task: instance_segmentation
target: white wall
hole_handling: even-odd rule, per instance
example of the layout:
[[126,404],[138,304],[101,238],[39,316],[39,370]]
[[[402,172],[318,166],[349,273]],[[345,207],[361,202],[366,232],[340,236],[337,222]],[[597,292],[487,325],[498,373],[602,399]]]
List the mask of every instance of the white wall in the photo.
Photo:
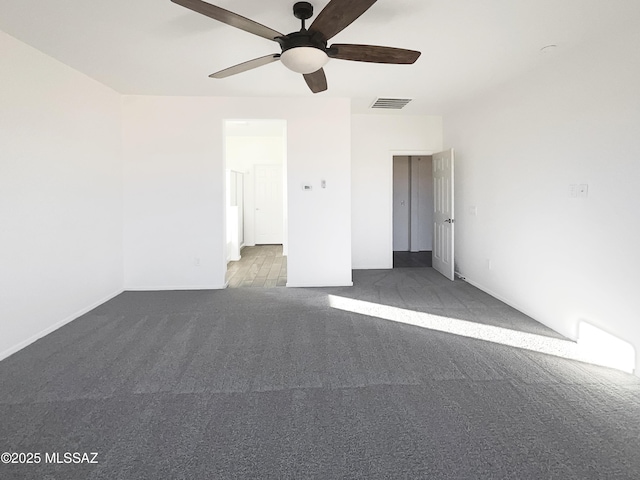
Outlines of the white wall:
[[227,168],[245,173],[249,173],[255,164],[283,164],[286,151],[286,146],[282,136],[235,136],[231,135],[226,137],[226,150]]
[[120,98],[118,94],[74,70],[5,34],[0,31],[0,146],[0,359],[10,354],[122,290],[122,172],[120,130]]
[[393,229],[392,216],[392,175],[393,155],[429,153],[442,151],[442,118],[434,116],[378,115],[352,115],[352,238],[353,269],[392,268],[392,233]]
[[[281,119],[287,121],[288,241],[288,284],[292,286],[351,285],[350,189],[350,102],[344,99],[310,98],[299,99],[223,98],[128,96],[124,98],[125,214],[125,285],[127,289],[223,288],[226,265],[224,254],[224,156],[223,123],[225,119]],[[315,188],[310,192],[302,191],[302,183],[311,183]],[[321,179],[327,180],[327,189],[320,189]]]
[[[640,303],[638,274],[640,270],[640,216],[637,209],[640,204],[640,63],[638,59],[639,32],[632,32],[622,35],[607,31],[607,37],[583,49],[553,60],[545,67],[499,90],[493,91],[445,116],[446,145],[456,147],[456,236],[457,269],[469,280],[571,338],[576,338],[579,321],[586,321],[634,345],[636,352],[640,351]],[[588,199],[569,198],[570,184],[589,184]],[[477,206],[477,217],[468,213],[471,206]],[[487,268],[489,258],[493,269]]]

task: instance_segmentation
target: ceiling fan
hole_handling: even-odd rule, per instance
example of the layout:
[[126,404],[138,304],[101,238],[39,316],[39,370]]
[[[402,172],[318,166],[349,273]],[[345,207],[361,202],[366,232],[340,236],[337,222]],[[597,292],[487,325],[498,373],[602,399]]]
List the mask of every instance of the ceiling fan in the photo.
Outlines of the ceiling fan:
[[223,78],[256,68],[279,60],[292,71],[303,74],[305,81],[314,94],[327,90],[327,82],[323,67],[330,58],[355,61],[391,64],[412,64],[417,60],[421,53],[417,51],[381,46],[346,44],[333,44],[327,47],[327,41],[346,28],[374,4],[378,0],[331,0],[307,29],[305,22],[313,16],[313,6],[308,2],[296,2],[293,7],[294,16],[302,21],[301,30],[286,35],[230,11],[200,0],[171,0],[172,2],[229,25],[276,42],[281,46],[281,53],[276,53],[257,58],[225,69],[210,75],[211,78]]

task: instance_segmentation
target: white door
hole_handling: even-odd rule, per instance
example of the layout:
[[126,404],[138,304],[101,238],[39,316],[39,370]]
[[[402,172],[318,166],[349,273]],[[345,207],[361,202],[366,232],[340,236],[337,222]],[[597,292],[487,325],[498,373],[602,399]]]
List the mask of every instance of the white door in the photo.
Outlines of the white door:
[[433,249],[433,267],[450,280],[454,280],[454,154],[454,150],[450,149],[433,155],[434,208]]
[[255,165],[255,244],[282,244],[284,236],[283,193],[283,174],[281,165]]

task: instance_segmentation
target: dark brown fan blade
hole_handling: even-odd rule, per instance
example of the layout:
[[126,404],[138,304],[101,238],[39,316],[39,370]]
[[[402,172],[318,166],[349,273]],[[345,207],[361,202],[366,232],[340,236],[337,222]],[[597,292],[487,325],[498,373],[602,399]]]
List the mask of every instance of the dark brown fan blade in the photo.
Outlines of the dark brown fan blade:
[[338,59],[365,62],[395,64],[412,64],[419,58],[421,52],[390,47],[365,45],[347,44],[333,44],[327,52],[329,57]]
[[273,40],[277,37],[283,36],[281,33],[249,19],[232,12],[205,2],[201,0],[171,0],[172,2],[190,9],[196,12],[207,16],[221,22],[248,32],[268,39]]
[[310,74],[303,74],[304,78],[307,84],[313,93],[318,93],[327,90],[327,82],[325,73],[323,69],[322,69]]
[[272,54],[265,56],[261,57],[236,65],[215,73],[208,76],[211,78],[215,78],[219,79],[224,78],[259,67],[276,61],[280,59],[280,54]]
[[309,29],[310,31],[319,32],[327,41],[348,26],[359,17],[374,4],[378,0],[331,0],[315,19]]

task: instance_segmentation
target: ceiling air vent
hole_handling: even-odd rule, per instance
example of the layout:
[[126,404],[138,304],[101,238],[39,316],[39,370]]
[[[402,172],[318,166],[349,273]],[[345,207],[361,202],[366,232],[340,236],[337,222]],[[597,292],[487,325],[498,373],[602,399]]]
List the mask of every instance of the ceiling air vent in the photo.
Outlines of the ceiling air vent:
[[399,110],[405,107],[413,99],[391,98],[378,98],[371,106],[372,109],[384,109]]

